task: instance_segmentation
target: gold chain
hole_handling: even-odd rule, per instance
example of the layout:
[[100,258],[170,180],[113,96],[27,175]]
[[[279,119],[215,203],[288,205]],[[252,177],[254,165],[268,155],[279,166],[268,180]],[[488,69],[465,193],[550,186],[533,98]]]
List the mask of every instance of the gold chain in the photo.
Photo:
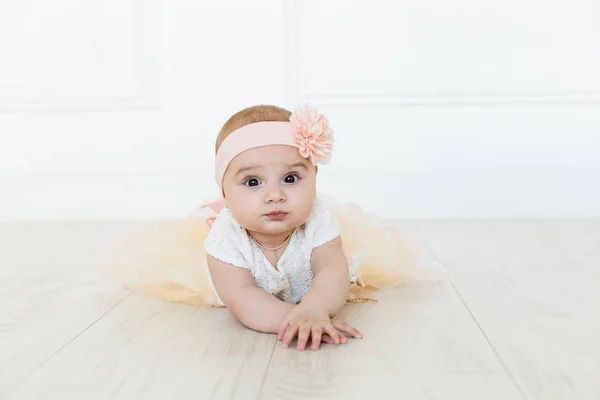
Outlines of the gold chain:
[[254,240],[257,245],[261,248],[266,250],[273,251],[279,250],[281,248],[290,240],[292,234],[290,234],[280,245],[273,248],[270,248],[265,246],[260,243],[255,239]]
[[355,297],[357,298],[348,299],[347,298],[346,303],[369,303],[369,302],[373,303],[377,303],[378,301],[378,300],[365,297]]

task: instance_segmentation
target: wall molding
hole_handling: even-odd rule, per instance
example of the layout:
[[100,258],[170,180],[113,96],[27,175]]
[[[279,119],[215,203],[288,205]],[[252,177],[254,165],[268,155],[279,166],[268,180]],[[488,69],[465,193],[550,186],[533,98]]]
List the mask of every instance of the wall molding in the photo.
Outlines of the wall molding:
[[544,105],[571,105],[600,104],[600,91],[571,90],[559,91],[546,90],[532,91],[476,91],[472,90],[456,91],[439,91],[435,93],[425,90],[414,93],[398,93],[392,96],[381,96],[358,93],[352,95],[303,93],[300,87],[299,48],[302,35],[302,27],[297,17],[302,0],[284,0],[283,14],[284,46],[284,75],[286,79],[285,86],[286,98],[290,107],[306,102],[321,106],[334,107],[352,107],[359,106],[363,107],[430,106],[461,106]]
[[15,96],[11,97],[0,97],[0,113],[61,112],[76,112],[80,111],[91,112],[136,111],[156,110],[160,108],[160,94],[159,51],[158,47],[159,39],[159,13],[157,0],[132,0],[134,10],[131,25],[134,44],[133,57],[136,68],[136,75],[140,85],[139,93],[129,96],[64,96],[36,97],[32,98]]

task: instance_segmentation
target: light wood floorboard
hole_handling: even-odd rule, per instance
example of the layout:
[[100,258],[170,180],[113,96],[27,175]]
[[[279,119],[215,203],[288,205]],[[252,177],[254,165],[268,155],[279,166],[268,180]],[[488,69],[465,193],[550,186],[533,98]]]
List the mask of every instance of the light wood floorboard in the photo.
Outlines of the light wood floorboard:
[[384,399],[402,395],[412,399],[440,398],[445,399],[483,398],[492,399],[517,399],[522,398],[502,364],[449,282],[433,286],[412,286],[379,294],[379,304],[367,305],[351,305],[344,310],[348,320],[364,332],[364,339],[352,340],[343,348],[329,346],[319,352],[299,352],[294,349],[276,348],[267,376],[261,399],[317,398],[322,399],[374,398]]
[[600,399],[600,278],[597,270],[600,259],[600,221],[484,221],[434,223],[420,225],[420,230],[436,256],[447,266],[457,290],[518,386],[532,399]]
[[376,294],[379,304],[350,305],[344,311],[346,318],[364,332],[365,338],[340,347],[326,346],[319,352],[301,352],[280,347],[274,336],[256,333],[242,327],[224,309],[208,309],[169,304],[135,294],[104,281],[97,271],[102,255],[113,242],[142,225],[138,223],[0,223],[0,399],[299,399],[303,398],[376,399],[600,399],[600,220],[543,221],[407,221],[398,225],[421,243],[426,254],[442,262],[450,273],[440,285],[410,286]]

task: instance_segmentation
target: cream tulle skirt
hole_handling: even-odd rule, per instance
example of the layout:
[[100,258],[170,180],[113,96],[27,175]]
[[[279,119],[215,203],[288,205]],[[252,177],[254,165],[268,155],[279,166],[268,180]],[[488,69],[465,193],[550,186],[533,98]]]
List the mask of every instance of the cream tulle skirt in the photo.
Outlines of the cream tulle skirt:
[[[217,215],[208,205],[208,201],[196,209],[189,217],[159,222],[120,242],[109,257],[105,270],[111,280],[131,289],[163,300],[199,306],[220,306],[210,283],[203,244],[210,230],[208,222]],[[364,211],[354,204],[341,205],[329,196],[319,195],[341,227],[343,247],[350,265],[351,296],[362,296],[365,291],[381,290],[399,286],[409,282],[435,282],[441,279],[445,272],[444,268],[433,260],[425,259],[415,246],[411,246],[397,228]]]

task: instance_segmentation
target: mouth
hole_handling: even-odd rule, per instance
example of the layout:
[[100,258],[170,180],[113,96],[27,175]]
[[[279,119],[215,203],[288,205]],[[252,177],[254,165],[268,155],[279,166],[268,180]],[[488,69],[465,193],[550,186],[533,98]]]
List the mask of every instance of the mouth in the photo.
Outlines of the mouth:
[[283,220],[287,217],[288,213],[281,211],[275,211],[264,215],[267,217],[267,218],[273,221],[279,221]]

